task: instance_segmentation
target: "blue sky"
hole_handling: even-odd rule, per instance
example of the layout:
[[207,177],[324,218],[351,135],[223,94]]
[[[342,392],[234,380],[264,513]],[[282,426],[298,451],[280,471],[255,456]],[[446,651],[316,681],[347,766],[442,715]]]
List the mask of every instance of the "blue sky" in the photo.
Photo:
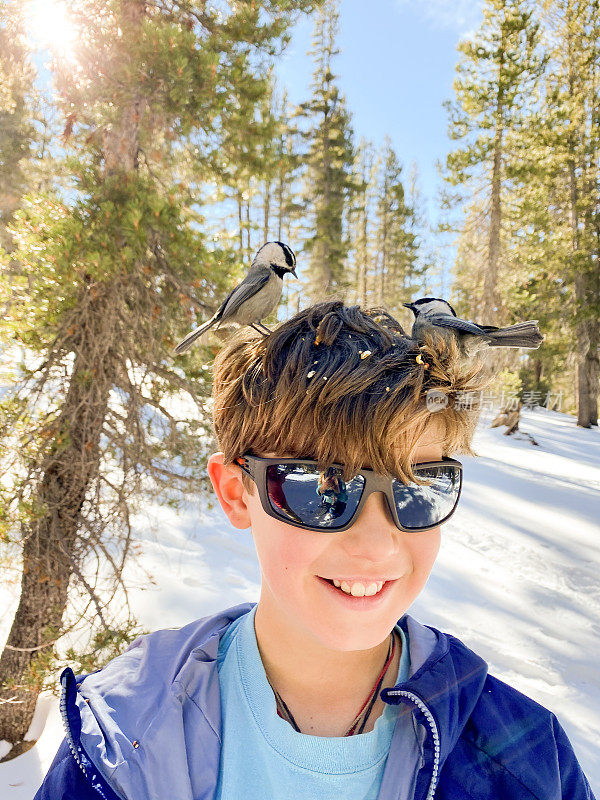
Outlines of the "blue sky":
[[[353,117],[353,125],[357,141],[362,135],[379,146],[388,133],[407,175],[413,159],[418,165],[421,190],[433,220],[437,217],[436,195],[440,183],[435,164],[437,159],[444,161],[445,155],[452,145],[447,137],[447,116],[441,102],[452,97],[452,85],[457,57],[456,46],[460,38],[477,28],[481,17],[481,3],[476,0],[341,0],[340,11],[339,53],[333,66]],[[295,104],[308,98],[313,69],[312,57],[305,54],[311,45],[312,19],[302,18],[293,30],[292,40],[278,64],[278,76]]]

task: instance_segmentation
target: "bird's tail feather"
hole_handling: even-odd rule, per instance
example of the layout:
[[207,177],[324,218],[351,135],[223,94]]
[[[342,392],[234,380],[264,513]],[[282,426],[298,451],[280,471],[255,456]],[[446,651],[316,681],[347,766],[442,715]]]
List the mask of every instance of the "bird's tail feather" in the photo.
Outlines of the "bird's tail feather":
[[536,319],[522,322],[486,333],[489,338],[488,346],[493,347],[497,346],[506,347],[521,347],[533,349],[537,349],[543,341],[545,337],[540,333]]
[[188,334],[175,348],[175,353],[179,354],[185,352],[196,340],[200,338],[211,328],[212,328],[217,321],[216,315]]

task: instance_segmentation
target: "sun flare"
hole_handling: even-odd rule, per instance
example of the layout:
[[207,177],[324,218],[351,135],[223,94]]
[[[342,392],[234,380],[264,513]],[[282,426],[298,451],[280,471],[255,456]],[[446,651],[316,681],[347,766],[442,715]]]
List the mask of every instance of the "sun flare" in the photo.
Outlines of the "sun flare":
[[77,37],[77,30],[69,15],[67,3],[62,0],[31,0],[28,11],[31,35],[36,45],[45,49],[49,49],[64,56],[69,56],[73,54],[73,50]]

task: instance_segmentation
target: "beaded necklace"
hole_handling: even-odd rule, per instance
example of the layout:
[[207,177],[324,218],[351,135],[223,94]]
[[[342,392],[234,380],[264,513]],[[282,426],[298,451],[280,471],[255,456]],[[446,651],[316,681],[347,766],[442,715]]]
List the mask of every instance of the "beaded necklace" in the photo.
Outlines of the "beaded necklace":
[[[357,715],[344,735],[344,737],[362,733],[373,707],[374,707],[381,686],[388,668],[394,657],[396,645],[396,638],[393,631],[390,635],[390,643],[388,648],[388,652],[384,666],[377,679],[374,686]],[[278,715],[290,723],[297,732],[301,732],[290,710],[274,687],[270,684],[276,699],[277,709]]]

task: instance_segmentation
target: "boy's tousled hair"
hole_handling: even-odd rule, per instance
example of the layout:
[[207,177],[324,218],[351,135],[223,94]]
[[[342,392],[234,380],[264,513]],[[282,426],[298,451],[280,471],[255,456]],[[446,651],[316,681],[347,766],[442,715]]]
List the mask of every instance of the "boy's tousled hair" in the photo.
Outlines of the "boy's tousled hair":
[[[287,320],[266,337],[249,328],[238,329],[214,359],[213,420],[216,437],[226,465],[246,452],[262,457],[270,452],[318,461],[322,472],[332,463],[344,464],[343,480],[348,481],[367,463],[375,472],[422,484],[412,471],[411,460],[417,441],[425,431],[431,431],[442,444],[442,455],[459,454],[477,455],[470,446],[482,404],[477,394],[492,382],[481,357],[465,360],[456,339],[431,332],[421,345],[406,334],[400,323],[381,307],[363,310],[357,305],[349,307],[337,299],[312,305]],[[426,405],[426,391],[433,388],[443,395],[441,409],[433,411]],[[254,495],[253,481],[242,471],[243,486]],[[458,392],[472,394],[471,403],[455,402]],[[415,360],[419,353],[428,366]]]

